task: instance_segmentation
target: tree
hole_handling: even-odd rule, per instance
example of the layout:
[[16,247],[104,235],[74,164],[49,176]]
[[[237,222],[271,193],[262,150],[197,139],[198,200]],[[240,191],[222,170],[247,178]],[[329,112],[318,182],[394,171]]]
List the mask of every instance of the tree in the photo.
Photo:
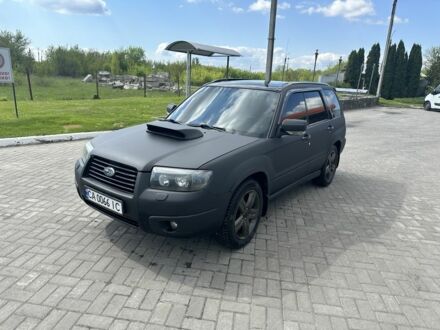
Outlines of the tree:
[[435,87],[439,85],[440,83],[440,47],[434,47],[430,49],[429,49],[427,53],[426,59],[427,77],[429,82],[431,86]]
[[380,49],[380,45],[381,44],[377,43],[372,46],[372,47],[368,55],[365,74],[367,83],[370,84],[370,80],[372,79],[371,84],[371,88],[369,89],[369,93],[374,95],[375,94],[376,94],[379,78],[379,73]]
[[387,99],[393,99],[393,87],[394,77],[396,58],[396,44],[394,44],[390,47],[384,73],[382,92],[382,96]]
[[422,51],[421,45],[414,44],[411,49],[408,61],[406,81],[407,97],[413,97],[417,96],[419,86],[421,70],[423,64]]
[[406,96],[406,84],[407,66],[408,56],[405,50],[404,42],[401,39],[397,47],[395,58],[395,63],[393,79],[392,88],[392,98],[400,98]]
[[354,50],[349,55],[344,78],[344,82],[348,83],[351,88],[357,88],[358,82],[362,67],[362,65],[364,62],[365,52],[364,48],[360,48],[358,51]]
[[168,66],[170,77],[173,80],[177,83],[178,93],[179,97],[181,92],[180,89],[180,85],[182,80],[186,65],[185,62],[175,62],[173,63],[168,63]]
[[32,54],[28,51],[28,47],[30,44],[30,40],[24,36],[22,32],[18,30],[14,33],[5,30],[0,32],[0,47],[9,48],[11,53],[13,67],[18,70],[23,71],[31,66],[34,60]]
[[352,88],[355,88],[356,83],[357,83],[355,75],[356,70],[355,68],[357,64],[357,51],[353,50],[349,55],[346,67],[346,69],[344,78],[344,82],[348,83]]

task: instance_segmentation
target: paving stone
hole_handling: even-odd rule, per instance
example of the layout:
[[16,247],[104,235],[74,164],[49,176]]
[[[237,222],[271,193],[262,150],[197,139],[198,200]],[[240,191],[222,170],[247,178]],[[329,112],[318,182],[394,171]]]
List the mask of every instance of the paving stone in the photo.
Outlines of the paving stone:
[[[304,184],[271,201],[267,216],[261,222],[255,237],[246,248],[235,251],[223,248],[211,237],[175,239],[149,234],[96,212],[78,198],[74,184],[73,165],[85,142],[81,141],[0,149],[0,329],[30,328],[45,329],[76,329],[99,328],[122,329],[247,329],[361,329],[404,330],[413,328],[437,329],[440,322],[440,244],[440,181],[437,176],[440,159],[439,113],[410,109],[375,108],[366,110],[346,112],[347,142],[335,179],[328,188],[318,188],[310,183]],[[424,134],[413,134],[415,126],[425,127]]]

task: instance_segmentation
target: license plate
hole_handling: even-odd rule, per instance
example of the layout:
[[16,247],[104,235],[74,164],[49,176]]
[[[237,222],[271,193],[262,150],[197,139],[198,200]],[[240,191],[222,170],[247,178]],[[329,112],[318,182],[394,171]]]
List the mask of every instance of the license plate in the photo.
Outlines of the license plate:
[[121,215],[123,214],[122,202],[118,200],[109,197],[103,194],[89,188],[85,188],[85,198],[90,201],[105,208]]

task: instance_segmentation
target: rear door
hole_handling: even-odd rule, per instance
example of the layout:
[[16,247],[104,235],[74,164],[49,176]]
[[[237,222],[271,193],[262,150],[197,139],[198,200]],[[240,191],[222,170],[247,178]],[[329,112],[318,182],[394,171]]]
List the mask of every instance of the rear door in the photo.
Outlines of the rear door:
[[337,141],[345,142],[346,127],[345,120],[339,101],[334,90],[332,89],[323,89],[323,94],[326,105],[331,114],[332,120],[332,127],[333,125],[332,134],[332,140],[331,145]]
[[310,138],[309,144],[310,148],[310,161],[309,163],[311,171],[315,171],[321,168],[325,161],[329,151],[331,143],[331,135],[334,128],[331,120],[331,116],[325,105],[320,91],[309,91],[304,93],[305,101],[307,109],[308,120],[309,122],[307,132]]

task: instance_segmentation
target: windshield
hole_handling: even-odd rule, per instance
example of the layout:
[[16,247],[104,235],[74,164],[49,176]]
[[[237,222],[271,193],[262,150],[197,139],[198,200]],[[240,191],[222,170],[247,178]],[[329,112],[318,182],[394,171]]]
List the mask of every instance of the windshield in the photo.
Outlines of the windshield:
[[174,120],[183,124],[194,126],[201,126],[222,129],[228,132],[257,137],[266,137],[278,103],[279,95],[277,92],[239,88],[206,86],[202,88],[180,105],[167,119]]

